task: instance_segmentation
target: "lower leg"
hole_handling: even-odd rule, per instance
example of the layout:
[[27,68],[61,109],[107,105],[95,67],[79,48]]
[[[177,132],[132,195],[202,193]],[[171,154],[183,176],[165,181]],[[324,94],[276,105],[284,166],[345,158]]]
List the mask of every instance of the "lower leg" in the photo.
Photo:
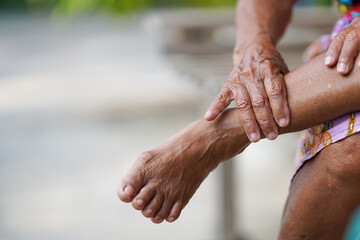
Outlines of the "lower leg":
[[318,155],[304,164],[295,177],[292,183],[288,199],[284,211],[282,224],[279,239],[342,239],[343,234],[347,224],[353,212],[360,203],[360,153],[358,150],[360,146],[360,134],[356,134],[352,136],[331,145],[322,150]]
[[[141,155],[121,181],[118,190],[118,197],[125,202],[131,202],[134,208],[142,211],[144,216],[151,217],[154,222],[158,223],[164,220],[173,221],[179,216],[181,210],[187,203],[206,176],[222,161],[228,159],[242,151],[249,143],[240,123],[238,113],[235,108],[225,112],[214,121],[210,122],[199,120],[190,125],[162,146]],[[293,71],[285,76],[288,94],[288,100],[292,117],[290,125],[284,129],[280,129],[280,133],[297,131],[355,110],[360,107],[359,88],[358,76],[360,69],[355,68],[351,74],[346,77],[339,75],[335,70],[325,67],[323,61],[325,56],[319,56]]]

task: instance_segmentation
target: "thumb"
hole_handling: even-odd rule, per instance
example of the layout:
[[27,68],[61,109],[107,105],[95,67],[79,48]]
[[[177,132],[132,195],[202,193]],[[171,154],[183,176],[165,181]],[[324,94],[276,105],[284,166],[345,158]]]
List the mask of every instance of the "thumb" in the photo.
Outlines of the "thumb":
[[223,88],[219,95],[216,97],[214,101],[209,108],[205,115],[205,119],[209,121],[211,121],[215,119],[231,102],[234,98],[232,97],[233,95],[231,90],[227,88]]

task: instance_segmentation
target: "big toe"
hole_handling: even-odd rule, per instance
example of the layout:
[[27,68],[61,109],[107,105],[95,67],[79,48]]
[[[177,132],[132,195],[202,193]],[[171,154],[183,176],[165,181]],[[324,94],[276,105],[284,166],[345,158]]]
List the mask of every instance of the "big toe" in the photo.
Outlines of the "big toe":
[[133,166],[129,169],[127,173],[121,180],[118,186],[117,193],[120,200],[126,202],[131,202],[144,184],[145,184],[144,174],[144,164],[152,158],[152,154],[148,153],[150,152],[146,152],[142,154],[141,154],[136,161]]

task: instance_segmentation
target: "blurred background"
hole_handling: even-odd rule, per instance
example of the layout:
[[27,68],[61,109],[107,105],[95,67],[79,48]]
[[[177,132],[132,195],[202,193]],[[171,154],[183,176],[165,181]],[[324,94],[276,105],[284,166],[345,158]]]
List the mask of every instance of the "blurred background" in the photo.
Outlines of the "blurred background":
[[[140,153],[160,144],[191,122],[202,117],[232,68],[232,52],[235,32],[233,24],[235,0],[0,0],[0,240],[38,240],[47,239],[85,240],[98,239],[104,240],[175,239],[216,240],[227,239],[276,239],[280,224],[282,211],[295,167],[293,161],[298,133],[282,136],[272,142],[264,140],[251,146],[241,155],[221,166],[208,177],[175,223],[155,225],[130,206],[119,201],[116,195],[116,183]],[[303,51],[309,43],[324,33],[329,33],[338,16],[330,1],[301,1],[295,6],[292,22],[279,48],[291,70],[300,65]]]

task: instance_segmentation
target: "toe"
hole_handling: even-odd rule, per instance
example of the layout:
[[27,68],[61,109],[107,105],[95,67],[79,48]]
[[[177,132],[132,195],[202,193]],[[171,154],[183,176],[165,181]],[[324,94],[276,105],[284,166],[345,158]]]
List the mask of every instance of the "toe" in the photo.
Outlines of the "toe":
[[151,218],[152,222],[156,223],[160,223],[168,216],[172,206],[173,201],[170,201],[165,199],[165,200],[160,210],[156,213],[154,217]]
[[173,222],[177,219],[179,218],[182,208],[182,204],[178,201],[174,203],[171,209],[169,214],[166,219],[167,222]]
[[159,210],[162,206],[164,198],[163,195],[159,194],[156,194],[154,197],[146,207],[142,210],[142,214],[146,217],[149,218],[153,217]]
[[147,186],[144,186],[132,201],[132,205],[135,209],[140,210],[142,210],[151,200],[154,196],[156,192],[154,188],[146,185]]
[[142,186],[144,186],[145,182],[144,175],[144,165],[152,158],[152,154],[148,152],[146,152],[141,154],[135,162],[133,166],[129,169],[127,173],[121,180],[117,191],[119,199],[125,202],[131,202],[136,195],[140,190]]
[[125,184],[121,182],[119,185],[117,190],[117,194],[120,200],[124,202],[131,202],[132,199],[135,194],[135,189],[130,185]]

